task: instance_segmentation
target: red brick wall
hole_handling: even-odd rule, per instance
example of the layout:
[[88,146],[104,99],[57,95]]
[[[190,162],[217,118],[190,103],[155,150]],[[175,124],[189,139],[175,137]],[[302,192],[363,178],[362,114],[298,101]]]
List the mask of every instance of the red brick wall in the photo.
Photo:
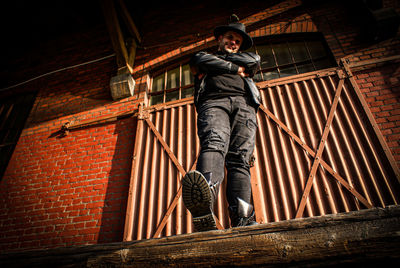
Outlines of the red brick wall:
[[354,73],[357,82],[366,100],[370,110],[374,116],[377,123],[397,163],[400,167],[400,72],[399,63],[395,64],[391,63],[384,66],[372,68]]
[[0,250],[41,248],[122,241],[124,219],[129,182],[136,122],[130,118],[115,123],[96,126],[71,132],[68,136],[61,138],[50,131],[46,131],[21,137],[15,150],[6,173],[0,185]]
[[[116,72],[115,56],[104,60],[51,74],[14,89],[16,92],[31,91],[39,91],[34,105],[5,173],[0,183],[0,251],[8,251],[56,247],[121,241],[122,238],[130,175],[136,122],[132,117],[105,124],[100,124],[70,132],[68,136],[62,137],[59,131],[65,122],[79,123],[83,120],[100,119],[118,113],[136,110],[140,101],[137,96],[112,102],[109,85],[110,79]],[[25,70],[9,76],[9,84],[20,82],[45,73],[104,57],[114,53],[104,27],[88,32],[72,34],[59,40],[44,44],[43,52],[46,57],[31,56],[41,58],[40,68],[31,68],[31,62],[25,63]],[[46,49],[58,42],[67,46],[51,56]]]
[[[40,68],[27,70],[23,77],[19,77],[18,79],[28,78],[57,70],[62,70],[39,79],[27,85],[28,86],[39,91],[37,98],[28,122],[28,126],[88,110],[105,105],[112,102],[109,86],[110,78],[117,73],[116,59],[114,55],[102,60],[62,71],[63,68],[69,67],[99,59],[114,54],[105,26],[96,28],[91,31],[66,35],[59,40],[49,42],[42,47],[44,48],[34,53],[45,53],[45,57],[41,57]],[[48,50],[53,46],[57,47],[57,44],[63,44],[59,51],[53,51],[52,55]]]

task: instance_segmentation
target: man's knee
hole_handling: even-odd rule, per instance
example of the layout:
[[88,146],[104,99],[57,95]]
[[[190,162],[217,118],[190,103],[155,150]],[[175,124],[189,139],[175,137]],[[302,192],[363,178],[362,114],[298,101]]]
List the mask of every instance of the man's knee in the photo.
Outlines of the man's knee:
[[251,156],[252,154],[246,151],[240,151],[238,152],[228,152],[226,156],[226,164],[227,168],[232,167],[242,167],[248,169],[250,166],[250,162]]
[[203,151],[216,151],[220,152],[224,155],[228,148],[227,147],[229,143],[229,135],[223,131],[220,130],[220,131],[212,129],[208,131],[203,133],[202,132],[200,136],[199,134],[201,145],[202,152]]

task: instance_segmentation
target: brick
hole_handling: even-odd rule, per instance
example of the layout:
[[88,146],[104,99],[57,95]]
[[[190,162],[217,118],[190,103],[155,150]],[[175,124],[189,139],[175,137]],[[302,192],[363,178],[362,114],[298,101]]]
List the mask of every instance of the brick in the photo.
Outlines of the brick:
[[390,113],[386,111],[384,112],[376,113],[376,116],[381,117],[391,116],[390,115]]
[[369,77],[369,74],[360,74],[356,75],[357,79],[361,79]]
[[393,122],[386,122],[388,123],[381,124],[381,128],[386,129],[390,128],[390,129],[395,127],[395,123]]
[[360,87],[363,88],[369,88],[373,87],[373,84],[369,82],[365,83],[360,84]]
[[392,133],[400,133],[400,127],[396,127],[398,128],[394,128],[390,129],[392,130]]
[[99,228],[97,227],[93,227],[95,228],[87,228],[80,230],[79,229],[79,233],[80,235],[95,234],[99,232]]
[[80,222],[92,220],[93,216],[92,215],[88,215],[86,216],[82,216],[73,218],[73,220],[72,221],[76,223],[76,222]]
[[97,222],[96,221],[92,221],[90,222],[86,222],[85,224],[85,228],[87,228],[97,226]]
[[400,134],[391,134],[393,135],[388,135],[387,138],[389,141],[399,141],[400,139]]
[[392,122],[397,121],[399,121],[400,119],[400,115],[394,115],[396,116],[392,116],[388,117],[388,120]]
[[395,104],[398,103],[398,100],[394,98],[390,99],[386,99],[383,101],[385,105],[391,104]]
[[371,107],[380,106],[384,105],[384,102],[382,101],[373,101],[375,102],[370,102]]
[[376,120],[376,123],[380,124],[381,123],[386,123],[388,120],[385,118],[376,118],[375,122]]
[[87,209],[99,208],[104,206],[104,202],[98,202],[94,203],[90,203],[85,206],[86,210]]

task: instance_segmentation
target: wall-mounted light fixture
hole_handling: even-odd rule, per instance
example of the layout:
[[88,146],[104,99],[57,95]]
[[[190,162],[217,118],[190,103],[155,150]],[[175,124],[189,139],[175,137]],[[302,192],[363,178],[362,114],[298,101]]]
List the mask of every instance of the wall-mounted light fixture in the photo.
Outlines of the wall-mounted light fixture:
[[133,96],[134,92],[135,84],[135,82],[132,76],[128,73],[123,73],[125,74],[120,74],[111,78],[110,82],[111,94],[113,100],[118,100],[124,98]]

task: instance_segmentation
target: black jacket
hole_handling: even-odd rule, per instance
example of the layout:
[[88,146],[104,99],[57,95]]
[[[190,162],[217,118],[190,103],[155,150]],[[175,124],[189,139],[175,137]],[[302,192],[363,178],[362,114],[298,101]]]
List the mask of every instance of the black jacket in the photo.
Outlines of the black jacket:
[[200,96],[204,93],[206,85],[205,84],[207,74],[221,74],[226,73],[233,74],[237,74],[239,67],[240,66],[245,68],[245,73],[249,74],[249,77],[243,78],[246,84],[253,101],[256,106],[258,107],[261,101],[259,91],[251,77],[255,74],[260,63],[260,56],[254,53],[248,52],[244,52],[219,55],[213,55],[202,51],[195,54],[191,59],[189,63],[191,67],[197,68],[199,73],[206,74],[201,80],[196,77],[195,80],[195,94],[194,98],[196,107]]

